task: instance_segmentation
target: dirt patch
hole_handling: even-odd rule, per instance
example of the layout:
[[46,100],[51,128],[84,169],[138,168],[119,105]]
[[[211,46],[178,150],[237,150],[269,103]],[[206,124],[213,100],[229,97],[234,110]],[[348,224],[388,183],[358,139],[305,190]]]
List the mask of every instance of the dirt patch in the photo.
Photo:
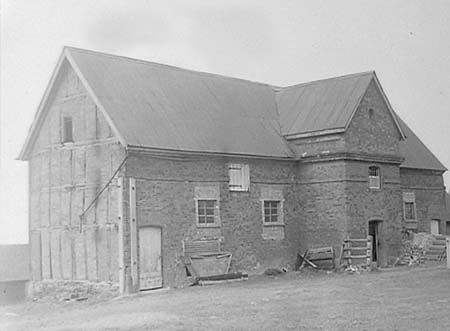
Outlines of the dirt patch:
[[274,276],[255,276],[244,282],[171,290],[155,291],[103,302],[40,303],[0,308],[0,315],[3,325],[0,329],[13,330],[161,330],[184,330],[188,329],[203,330],[300,330],[447,330],[450,323],[450,270],[441,265],[436,267],[408,267],[356,274],[317,272],[289,272]]

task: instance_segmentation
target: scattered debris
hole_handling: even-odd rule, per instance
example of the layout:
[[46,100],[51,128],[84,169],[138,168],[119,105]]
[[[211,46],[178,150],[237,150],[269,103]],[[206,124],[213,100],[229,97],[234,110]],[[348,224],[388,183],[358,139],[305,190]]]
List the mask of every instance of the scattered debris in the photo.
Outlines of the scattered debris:
[[402,265],[406,265],[410,266],[423,264],[428,261],[443,261],[446,257],[445,243],[446,237],[441,235],[434,235],[427,233],[418,233],[413,235],[411,240],[402,240],[403,250],[403,255],[398,258],[394,263],[394,266]]
[[313,248],[307,249],[305,253],[302,256],[299,252],[297,255],[297,259],[296,263],[295,270],[300,270],[306,265],[310,266],[316,269],[326,269],[331,270],[335,268],[334,258],[335,258],[333,247],[323,247],[319,248]]
[[269,268],[264,271],[264,275],[269,276],[276,276],[287,272],[287,269],[285,268],[280,269],[274,268]]
[[373,269],[373,267],[369,265],[351,265],[353,264],[346,265],[344,264],[340,266],[339,271],[351,274],[360,274],[366,272],[372,271]]
[[230,273],[222,275],[207,276],[203,277],[198,277],[196,281],[199,285],[203,286],[204,285],[209,285],[221,283],[225,283],[239,281],[248,280],[248,274],[244,274],[240,272],[236,272],[238,273]]

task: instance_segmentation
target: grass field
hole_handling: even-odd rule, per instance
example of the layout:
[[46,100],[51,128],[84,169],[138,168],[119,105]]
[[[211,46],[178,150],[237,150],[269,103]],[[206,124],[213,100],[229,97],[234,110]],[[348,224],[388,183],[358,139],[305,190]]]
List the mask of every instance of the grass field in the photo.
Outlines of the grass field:
[[251,277],[249,281],[173,290],[159,290],[102,302],[90,300],[82,302],[56,303],[30,303],[18,306],[0,307],[0,330],[7,330],[450,330],[450,270],[442,266],[429,267],[401,268],[361,274],[348,274],[301,272],[291,272],[275,278],[260,276]]

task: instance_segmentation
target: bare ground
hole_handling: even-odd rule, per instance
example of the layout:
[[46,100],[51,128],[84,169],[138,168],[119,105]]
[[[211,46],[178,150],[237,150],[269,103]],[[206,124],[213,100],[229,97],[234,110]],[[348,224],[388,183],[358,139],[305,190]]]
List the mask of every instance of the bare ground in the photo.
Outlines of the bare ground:
[[0,308],[0,330],[7,330],[450,330],[450,270],[441,265],[433,267],[400,268],[361,274],[348,274],[301,272],[292,272],[276,278],[257,276],[245,282],[232,283],[172,290],[160,290],[103,302],[35,303]]

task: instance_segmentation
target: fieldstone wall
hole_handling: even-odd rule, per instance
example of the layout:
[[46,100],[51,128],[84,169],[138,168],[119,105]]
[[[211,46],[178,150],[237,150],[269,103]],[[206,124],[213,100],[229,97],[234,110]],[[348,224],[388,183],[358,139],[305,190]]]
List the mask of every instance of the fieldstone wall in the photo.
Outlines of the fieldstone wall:
[[431,220],[437,220],[440,222],[439,233],[444,234],[446,230],[445,199],[445,188],[443,180],[442,172],[412,169],[404,168],[400,169],[401,188],[402,192],[413,192],[415,196],[417,224],[417,232],[430,232],[430,224]]

